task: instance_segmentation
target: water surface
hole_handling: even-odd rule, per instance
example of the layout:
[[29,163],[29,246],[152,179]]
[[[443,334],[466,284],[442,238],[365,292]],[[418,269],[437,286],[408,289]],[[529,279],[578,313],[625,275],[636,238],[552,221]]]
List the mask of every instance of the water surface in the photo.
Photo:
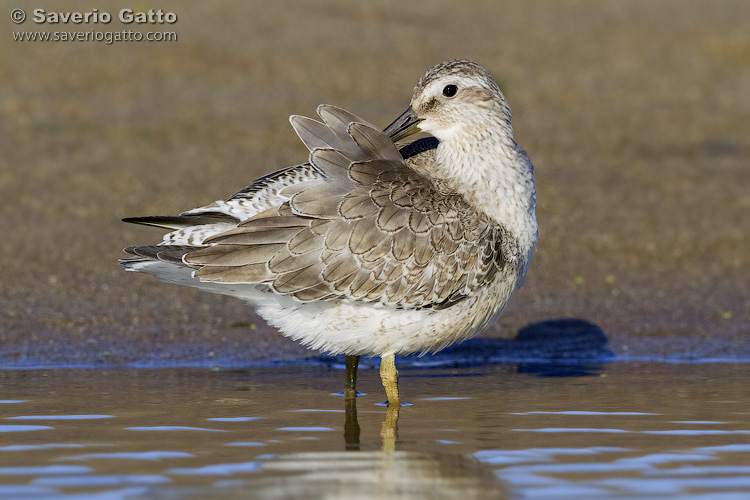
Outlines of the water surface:
[[0,498],[152,498],[245,497],[292,498],[303,493],[312,499],[338,494],[390,498],[406,492],[413,498],[567,498],[750,498],[750,365],[722,363],[684,364],[614,362],[576,366],[502,364],[456,368],[401,368],[402,396],[412,404],[395,413],[377,404],[385,398],[375,369],[362,369],[358,389],[364,393],[352,406],[333,394],[342,388],[343,371],[334,367],[301,366],[237,369],[175,368],[157,369],[0,371],[3,403],[0,407]]

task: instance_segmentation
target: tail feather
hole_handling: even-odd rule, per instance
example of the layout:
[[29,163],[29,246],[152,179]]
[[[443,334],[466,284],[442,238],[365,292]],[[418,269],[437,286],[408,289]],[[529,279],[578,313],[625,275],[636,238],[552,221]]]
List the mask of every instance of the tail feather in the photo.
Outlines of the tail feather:
[[131,217],[122,219],[123,222],[145,225],[171,230],[176,230],[192,226],[228,222],[236,223],[237,219],[229,215],[217,212],[213,213],[191,215],[169,216],[157,216]]
[[180,245],[155,245],[153,246],[137,246],[125,248],[125,252],[135,256],[134,258],[121,259],[120,263],[125,265],[133,261],[151,260],[164,262],[184,267],[198,268],[184,262],[183,258],[186,254],[204,247]]

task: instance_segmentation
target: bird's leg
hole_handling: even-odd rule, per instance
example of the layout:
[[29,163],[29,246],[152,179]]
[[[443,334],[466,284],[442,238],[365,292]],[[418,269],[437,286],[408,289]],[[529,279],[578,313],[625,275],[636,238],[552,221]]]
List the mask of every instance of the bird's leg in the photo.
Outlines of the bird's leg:
[[356,398],[357,393],[356,389],[358,366],[361,357],[357,355],[345,355],[346,373],[345,390],[344,395],[346,400]]
[[387,396],[389,406],[394,406],[399,407],[401,403],[398,392],[398,372],[395,365],[395,354],[389,354],[381,357],[380,371],[381,381]]

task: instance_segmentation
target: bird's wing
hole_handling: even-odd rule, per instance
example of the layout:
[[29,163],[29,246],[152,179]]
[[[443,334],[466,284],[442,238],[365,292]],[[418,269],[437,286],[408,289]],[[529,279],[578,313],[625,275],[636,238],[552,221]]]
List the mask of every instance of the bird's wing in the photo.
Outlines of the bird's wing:
[[501,229],[471,207],[459,195],[440,193],[428,177],[407,167],[401,153],[386,135],[352,114],[331,106],[321,106],[318,111],[323,123],[303,117],[291,117],[293,126],[310,151],[310,163],[321,175],[309,177],[280,191],[289,200],[252,217],[233,229],[204,240],[206,247],[187,253],[181,260],[187,265],[197,268],[196,275],[202,281],[221,283],[265,283],[276,293],[291,295],[303,301],[345,299],[411,307],[443,307],[463,298],[492,278],[506,264],[503,254]]
[[[321,173],[309,163],[284,168],[256,179],[251,184],[224,200],[218,200],[184,212],[176,216],[158,216],[132,217],[121,219],[125,222],[158,227],[170,230],[164,235],[160,246],[183,246],[187,245],[200,246],[207,238],[234,228],[241,222],[263,211],[280,205],[288,200],[288,196],[281,194],[284,189],[308,180],[321,178]],[[434,159],[434,152],[438,142],[434,137],[427,137],[400,146],[400,152],[410,168],[420,171],[423,165],[429,165]]]
[[312,178],[319,178],[321,174],[308,163],[285,168],[258,178],[249,185],[225,200],[219,200],[197,208],[184,212],[179,216],[189,216],[218,213],[229,215],[241,222],[269,208],[277,206],[286,201],[287,197],[281,195],[281,191],[288,187]]

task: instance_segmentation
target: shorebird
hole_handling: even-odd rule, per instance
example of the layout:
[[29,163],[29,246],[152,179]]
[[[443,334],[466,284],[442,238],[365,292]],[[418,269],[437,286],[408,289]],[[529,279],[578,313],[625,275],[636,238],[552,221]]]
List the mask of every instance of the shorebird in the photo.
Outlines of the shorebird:
[[[538,235],[535,211],[536,200],[533,167],[526,153],[514,140],[509,105],[488,71],[468,60],[451,60],[431,68],[417,81],[409,108],[382,132],[361,118],[331,105],[321,105],[317,111],[321,121],[294,115],[289,121],[310,152],[307,163],[285,168],[260,178],[229,198],[172,216],[127,218],[123,221],[159,227],[169,231],[157,245],[128,247],[124,250],[133,256],[119,261],[129,270],[154,274],[161,280],[237,297],[250,303],[268,323],[309,348],[347,356],[346,397],[354,398],[359,355],[381,357],[380,376],[390,405],[400,406],[394,355],[434,352],[475,335],[496,318],[523,282]],[[398,142],[419,130],[432,135],[407,143]]]

